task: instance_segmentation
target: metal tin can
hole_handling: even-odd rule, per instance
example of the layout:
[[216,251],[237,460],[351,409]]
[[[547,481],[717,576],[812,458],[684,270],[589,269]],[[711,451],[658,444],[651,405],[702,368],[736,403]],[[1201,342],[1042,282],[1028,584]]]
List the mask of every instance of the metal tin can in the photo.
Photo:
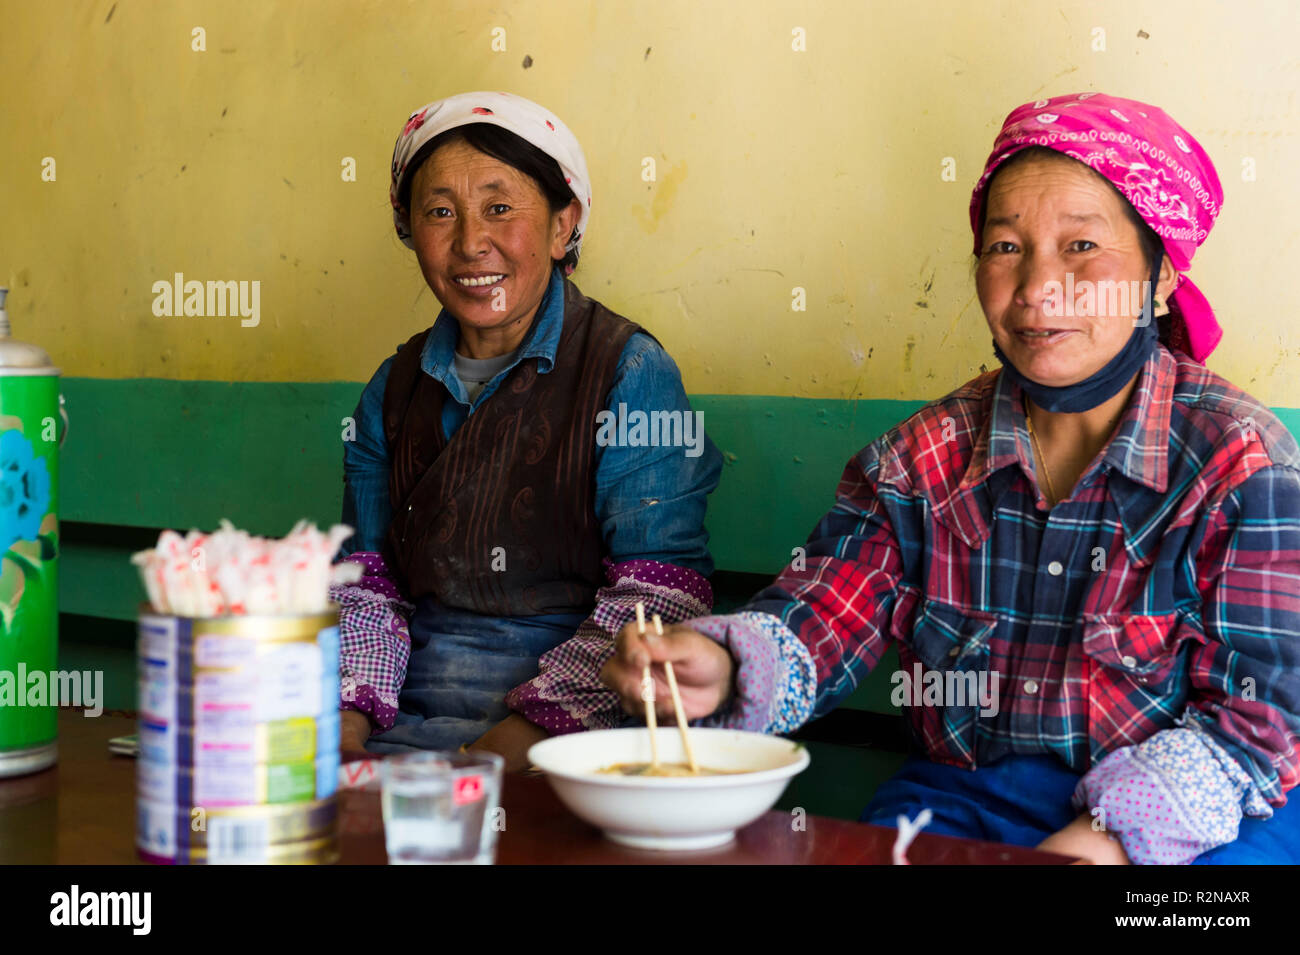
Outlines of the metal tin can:
[[156,862],[187,864],[256,863],[329,863],[337,860],[337,787],[339,760],[339,661],[338,612],[336,607],[319,615],[182,618],[142,609],[139,620],[139,763],[137,769],[137,848],[142,858]]
[[55,672],[58,662],[58,505],[59,447],[64,434],[59,392],[59,371],[41,348],[11,340],[4,305],[7,289],[0,289],[0,778],[40,771],[54,764],[57,758],[57,701],[52,693],[31,694],[26,675]]

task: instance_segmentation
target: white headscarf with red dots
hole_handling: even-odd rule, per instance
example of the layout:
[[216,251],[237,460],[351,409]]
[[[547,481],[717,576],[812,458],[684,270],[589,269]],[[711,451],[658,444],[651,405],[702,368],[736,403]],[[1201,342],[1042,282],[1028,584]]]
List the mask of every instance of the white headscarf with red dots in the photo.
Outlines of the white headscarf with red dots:
[[429,104],[411,114],[396,142],[392,158],[390,196],[397,235],[405,245],[413,249],[408,211],[399,207],[398,196],[410,161],[425,143],[449,129],[475,123],[490,123],[509,130],[556,160],[569,187],[582,204],[580,219],[566,246],[566,253],[579,254],[590,213],[591,193],[585,155],[575,136],[554,114],[528,99],[506,92],[471,92],[452,96]]

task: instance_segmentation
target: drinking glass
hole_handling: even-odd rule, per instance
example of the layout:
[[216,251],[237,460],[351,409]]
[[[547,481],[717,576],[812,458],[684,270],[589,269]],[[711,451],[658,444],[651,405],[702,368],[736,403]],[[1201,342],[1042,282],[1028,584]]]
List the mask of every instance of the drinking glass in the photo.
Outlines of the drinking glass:
[[381,761],[382,807],[389,864],[493,864],[498,830],[504,828],[504,816],[499,804],[503,758],[497,754],[428,751],[387,757]]

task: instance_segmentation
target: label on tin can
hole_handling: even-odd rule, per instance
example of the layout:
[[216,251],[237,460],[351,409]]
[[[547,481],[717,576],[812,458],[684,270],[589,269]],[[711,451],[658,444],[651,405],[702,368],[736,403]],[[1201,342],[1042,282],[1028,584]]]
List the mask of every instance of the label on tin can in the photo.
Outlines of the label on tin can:
[[264,645],[249,640],[229,639],[236,647],[213,653],[210,645],[224,638],[201,637],[196,641],[195,670],[215,661],[220,668],[195,672],[194,795],[195,804],[212,807],[300,801],[316,796],[316,719],[322,715],[323,654],[317,642],[294,641]]
[[[144,853],[181,862],[235,863],[279,861],[292,843],[333,838],[334,796],[338,783],[338,626],[332,623],[314,631],[328,616],[299,625],[273,619],[264,638],[256,621],[207,621],[141,613],[139,653],[141,748],[137,777],[137,844]],[[259,634],[255,638],[238,633],[244,626]]]
[[339,626],[333,625],[322,630],[318,636],[322,662],[321,697],[324,702],[320,716],[316,721],[317,731],[317,773],[316,788],[317,798],[325,798],[334,794],[338,788],[339,754],[341,739],[341,718],[338,705],[340,656],[340,643]]
[[322,656],[321,648],[315,643],[288,643],[277,647],[258,660],[259,682],[257,704],[257,718],[261,721],[289,720],[298,717],[318,717],[321,713],[322,702],[321,698]]
[[164,616],[142,616],[139,625],[138,673],[139,691],[137,785],[137,845],[155,855],[172,858],[176,850],[176,820],[168,808],[176,803],[178,724],[177,699],[177,666],[178,622],[176,618]]
[[257,801],[254,754],[256,679],[254,673],[240,669],[227,672],[200,672],[194,676],[194,802],[203,806],[242,805]]
[[207,864],[256,864],[265,862],[270,844],[269,837],[270,830],[269,821],[264,818],[241,819],[222,817],[215,817],[209,821],[207,832]]
[[170,805],[147,800],[137,796],[136,844],[138,848],[152,855],[174,860],[177,854],[176,822]]
[[225,635],[201,634],[195,638],[194,666],[202,668],[220,669],[224,668],[237,669],[253,661],[256,655],[257,641],[251,639]]

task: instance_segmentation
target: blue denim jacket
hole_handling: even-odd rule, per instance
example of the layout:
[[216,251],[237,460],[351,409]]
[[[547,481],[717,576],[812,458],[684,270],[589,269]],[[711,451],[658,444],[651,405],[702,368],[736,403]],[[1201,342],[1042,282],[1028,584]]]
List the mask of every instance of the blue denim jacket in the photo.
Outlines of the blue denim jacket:
[[[584,617],[563,615],[487,619],[441,606],[433,598],[423,598],[411,618],[411,659],[399,699],[400,711],[395,728],[371,739],[368,749],[391,752],[411,747],[452,748],[476,738],[508,714],[504,693],[535,675],[537,657],[572,635]],[[683,447],[596,446],[595,507],[609,557],[615,562],[644,559],[676,564],[707,576],[713,571],[704,522],[707,495],[718,485],[723,459],[706,435],[698,457],[687,456]],[[380,551],[391,519],[389,492],[389,453],[382,423],[383,398],[392,357],[383,363],[364,390],[354,415],[356,440],[345,443],[343,521],[357,529],[342,551]],[[556,268],[515,361],[495,377],[472,403],[454,370],[454,349],[460,332],[455,319],[444,310],[436,320],[421,357],[421,368],[446,386],[452,400],[444,402],[443,427],[449,437],[492,396],[513,366],[536,356],[541,374],[553,366],[563,323],[563,276]],[[675,362],[651,336],[639,332],[631,337],[620,356],[607,406],[610,412],[691,411]]]

